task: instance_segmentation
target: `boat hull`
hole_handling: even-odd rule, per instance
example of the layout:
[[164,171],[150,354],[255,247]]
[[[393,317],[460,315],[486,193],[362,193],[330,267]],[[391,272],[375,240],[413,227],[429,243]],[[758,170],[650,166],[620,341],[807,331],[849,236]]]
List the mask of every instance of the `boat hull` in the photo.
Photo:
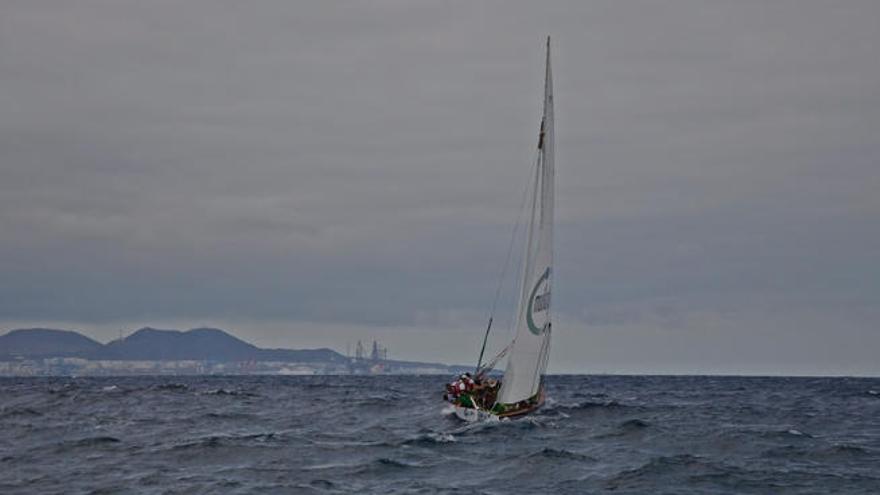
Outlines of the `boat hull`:
[[542,387],[537,397],[537,401],[527,407],[516,409],[510,409],[502,413],[495,413],[482,409],[455,405],[454,410],[456,417],[467,422],[473,422],[499,420],[503,418],[509,418],[521,416],[531,413],[543,406],[545,395]]

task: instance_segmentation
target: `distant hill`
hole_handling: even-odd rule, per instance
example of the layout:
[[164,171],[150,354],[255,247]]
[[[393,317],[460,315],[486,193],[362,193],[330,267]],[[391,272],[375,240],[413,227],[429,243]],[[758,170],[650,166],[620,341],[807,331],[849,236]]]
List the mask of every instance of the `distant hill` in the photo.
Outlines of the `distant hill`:
[[111,360],[196,360],[241,361],[254,359],[259,355],[260,349],[221,330],[209,328],[199,328],[186,331],[156,329],[147,327],[138,330],[121,340],[112,341],[95,354],[96,358]]
[[231,362],[242,361],[274,361],[328,363],[344,363],[347,359],[337,352],[327,348],[302,350],[280,349],[262,349],[235,337],[222,330],[213,328],[198,328],[184,331],[144,327],[120,340],[116,340],[104,345],[74,331],[42,329],[25,329],[13,330],[0,337],[0,360],[18,357],[34,358],[55,357],[78,357],[90,359],[127,361],[132,360],[159,361],[202,360]]
[[55,357],[71,357],[88,355],[97,352],[103,348],[102,344],[75,331],[39,328],[13,330],[0,337],[0,359],[21,357],[30,358]]

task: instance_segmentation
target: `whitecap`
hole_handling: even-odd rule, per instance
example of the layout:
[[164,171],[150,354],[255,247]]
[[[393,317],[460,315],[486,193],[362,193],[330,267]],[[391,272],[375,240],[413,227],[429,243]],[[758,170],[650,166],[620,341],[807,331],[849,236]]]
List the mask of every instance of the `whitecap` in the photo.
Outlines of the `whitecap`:
[[437,443],[450,443],[458,441],[452,434],[446,433],[430,433],[426,436]]

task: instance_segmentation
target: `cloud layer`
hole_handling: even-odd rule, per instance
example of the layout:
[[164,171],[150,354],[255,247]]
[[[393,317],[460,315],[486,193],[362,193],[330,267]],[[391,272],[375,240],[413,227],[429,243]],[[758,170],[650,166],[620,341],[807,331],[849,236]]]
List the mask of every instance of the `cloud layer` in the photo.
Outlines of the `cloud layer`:
[[291,346],[313,342],[341,348],[347,340],[380,335],[405,356],[467,362],[486,315],[530,163],[540,109],[542,36],[553,35],[558,129],[558,240],[554,310],[560,319],[551,368],[558,371],[880,373],[869,350],[880,347],[880,228],[880,143],[880,64],[876,63],[878,5],[873,2],[792,2],[717,4],[626,2],[529,4],[508,2],[316,4],[197,2],[4,2],[0,11],[0,324],[65,321],[105,339],[136,322],[229,322],[243,338]]

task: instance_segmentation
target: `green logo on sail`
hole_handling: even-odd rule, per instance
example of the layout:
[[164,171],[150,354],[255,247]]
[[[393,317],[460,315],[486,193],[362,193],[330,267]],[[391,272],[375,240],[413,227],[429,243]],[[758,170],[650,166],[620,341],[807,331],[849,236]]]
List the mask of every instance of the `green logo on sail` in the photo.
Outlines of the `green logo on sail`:
[[533,312],[549,311],[550,301],[550,294],[549,290],[540,296],[536,294],[543,283],[549,281],[549,277],[551,272],[549,266],[536,283],[530,295],[526,315],[526,321],[529,329],[534,335],[539,335],[549,327],[549,319],[542,327],[538,327],[534,321],[533,316]]

